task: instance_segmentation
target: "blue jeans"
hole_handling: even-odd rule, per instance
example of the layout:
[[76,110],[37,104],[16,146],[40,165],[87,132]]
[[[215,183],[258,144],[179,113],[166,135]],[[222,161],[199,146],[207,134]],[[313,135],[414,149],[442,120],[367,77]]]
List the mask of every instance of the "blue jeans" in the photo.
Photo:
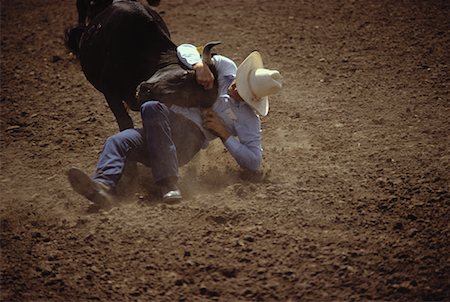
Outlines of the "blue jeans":
[[140,107],[143,128],[127,129],[109,137],[106,141],[102,152],[98,161],[94,180],[102,182],[113,188],[115,188],[123,172],[126,160],[138,161],[151,168],[155,182],[160,182],[166,179],[178,177],[178,167],[183,165],[190,161],[201,148],[204,142],[204,135],[197,125],[190,120],[179,114],[173,112],[165,105],[157,101],[147,101]]

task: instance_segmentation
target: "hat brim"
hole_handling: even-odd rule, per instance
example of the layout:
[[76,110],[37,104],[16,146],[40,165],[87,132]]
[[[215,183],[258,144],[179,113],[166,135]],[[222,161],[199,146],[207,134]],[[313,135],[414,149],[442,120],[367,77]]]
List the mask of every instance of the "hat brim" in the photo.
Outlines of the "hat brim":
[[239,94],[245,102],[253,108],[256,112],[262,116],[267,116],[269,108],[268,98],[267,96],[257,99],[252,92],[250,88],[249,78],[251,73],[259,68],[263,68],[263,63],[262,58],[259,52],[254,51],[240,64],[237,70],[236,77],[236,84],[237,90]]

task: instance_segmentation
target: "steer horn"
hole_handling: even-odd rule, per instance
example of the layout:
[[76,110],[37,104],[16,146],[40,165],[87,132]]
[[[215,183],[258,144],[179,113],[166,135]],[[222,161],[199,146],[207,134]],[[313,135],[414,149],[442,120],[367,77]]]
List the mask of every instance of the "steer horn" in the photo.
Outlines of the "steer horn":
[[218,45],[222,43],[219,41],[211,41],[213,42],[208,42],[203,48],[202,57],[204,62],[209,65],[212,65],[211,54],[211,50],[213,47]]

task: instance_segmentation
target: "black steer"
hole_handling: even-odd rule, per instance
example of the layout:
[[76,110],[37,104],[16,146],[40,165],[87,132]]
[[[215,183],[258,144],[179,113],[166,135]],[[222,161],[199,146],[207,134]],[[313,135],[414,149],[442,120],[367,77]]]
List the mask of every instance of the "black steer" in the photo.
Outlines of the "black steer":
[[[119,0],[77,0],[76,3],[78,14],[78,21],[80,25],[86,25],[99,13],[114,2],[121,1]],[[147,3],[152,6],[157,6],[160,4],[160,0],[147,0]],[[132,1],[137,1],[135,0],[129,0]]]
[[[66,46],[79,57],[82,69],[88,81],[97,89],[103,93],[118,123],[120,130],[133,127],[133,122],[126,109],[124,101],[131,110],[139,110],[141,102],[150,99],[156,99],[168,104],[192,107],[200,106],[208,107],[213,104],[217,96],[217,80],[212,90],[205,90],[196,81],[194,72],[186,68],[178,59],[176,53],[176,45],[171,41],[168,29],[164,21],[159,14],[146,5],[131,0],[114,1],[92,19],[87,26],[81,25],[66,31]],[[205,46],[203,56],[206,63],[211,63],[210,56],[211,47],[219,43],[215,42]],[[212,72],[216,73],[212,65]]]

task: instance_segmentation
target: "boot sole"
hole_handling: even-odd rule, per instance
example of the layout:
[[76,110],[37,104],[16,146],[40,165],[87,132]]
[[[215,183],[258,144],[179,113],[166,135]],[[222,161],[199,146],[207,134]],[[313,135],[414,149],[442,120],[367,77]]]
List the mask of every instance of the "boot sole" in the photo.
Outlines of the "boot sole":
[[82,171],[76,168],[70,168],[67,173],[69,181],[73,189],[79,194],[92,201],[91,199],[95,193],[95,189],[92,182],[91,178]]
[[109,197],[108,193],[98,189],[94,181],[86,174],[82,171],[76,168],[70,168],[67,173],[69,181],[72,187],[76,192],[92,202],[97,206],[104,209],[111,209],[113,205],[113,201],[111,197]]

